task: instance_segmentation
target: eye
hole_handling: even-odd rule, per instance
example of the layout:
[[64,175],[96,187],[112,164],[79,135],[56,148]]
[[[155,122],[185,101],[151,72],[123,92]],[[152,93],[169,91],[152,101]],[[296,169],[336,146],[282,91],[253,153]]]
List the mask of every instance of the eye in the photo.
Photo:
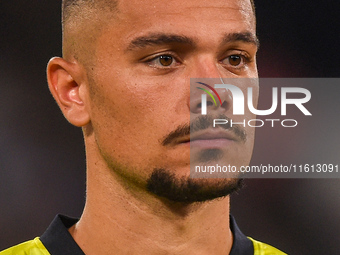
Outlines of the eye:
[[163,55],[159,57],[159,63],[163,66],[170,66],[173,62],[174,60],[172,56],[164,55]]
[[162,54],[164,55],[159,55],[149,60],[146,60],[146,63],[151,66],[157,68],[168,68],[173,67],[179,64],[179,61],[176,60],[176,58],[169,54]]
[[240,54],[232,54],[234,55],[230,55],[226,58],[222,60],[222,63],[227,66],[234,68],[241,68],[245,66],[249,61],[249,58],[247,56]]
[[229,64],[233,66],[237,66],[241,64],[242,60],[242,57],[238,55],[231,55],[228,59]]

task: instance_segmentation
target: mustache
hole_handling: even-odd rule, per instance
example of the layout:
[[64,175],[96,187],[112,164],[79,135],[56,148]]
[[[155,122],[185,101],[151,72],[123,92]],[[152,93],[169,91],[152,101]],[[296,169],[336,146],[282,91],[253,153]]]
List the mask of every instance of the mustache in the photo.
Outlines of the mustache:
[[236,124],[231,125],[231,119],[223,114],[221,114],[217,116],[207,115],[203,115],[198,117],[194,120],[189,123],[191,124],[186,124],[179,126],[173,131],[163,138],[162,145],[166,146],[177,140],[179,138],[193,134],[193,133],[211,128],[213,123],[214,119],[225,119],[229,122],[226,124],[218,126],[220,128],[233,132],[235,136],[241,140],[241,141],[245,142],[247,138],[246,132],[243,126]]

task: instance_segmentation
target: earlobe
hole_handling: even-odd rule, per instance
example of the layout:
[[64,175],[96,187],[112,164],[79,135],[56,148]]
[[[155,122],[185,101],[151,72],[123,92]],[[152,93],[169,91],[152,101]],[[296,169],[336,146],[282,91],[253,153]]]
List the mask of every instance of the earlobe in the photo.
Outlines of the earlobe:
[[51,59],[48,64],[47,69],[47,77],[49,88],[53,96],[58,104],[66,119],[72,124],[79,127],[82,127],[86,125],[90,122],[90,116],[87,108],[86,93],[87,89],[85,76],[82,67],[76,63],[71,63],[61,58],[56,58]]

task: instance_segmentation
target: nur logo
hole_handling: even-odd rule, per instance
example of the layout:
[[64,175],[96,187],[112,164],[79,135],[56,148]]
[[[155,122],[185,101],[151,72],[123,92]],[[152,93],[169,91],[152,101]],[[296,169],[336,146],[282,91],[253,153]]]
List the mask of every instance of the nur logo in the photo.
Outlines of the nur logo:
[[[313,115],[302,105],[308,102],[311,98],[311,94],[309,90],[303,88],[295,87],[281,87],[281,115],[285,116],[287,111],[287,105],[290,104],[294,105],[305,115]],[[197,82],[197,83],[206,87],[212,91],[217,97],[221,105],[222,105],[221,99],[215,88],[221,88],[225,89],[231,93],[232,97],[233,115],[244,115],[245,109],[245,99],[242,91],[239,87],[229,84],[214,84],[215,89],[211,86],[202,82]],[[273,86],[272,93],[272,104],[270,108],[266,110],[259,110],[254,107],[253,98],[253,88],[248,86],[247,93],[248,98],[247,102],[248,108],[250,112],[256,115],[269,115],[275,112],[278,106],[278,88]],[[199,87],[195,87],[207,93],[201,95],[201,114],[206,116],[207,112],[207,94],[211,97],[216,107],[217,103],[212,93],[206,89]],[[297,98],[287,98],[288,93],[295,94],[303,94],[305,97]]]
[[[202,94],[201,97],[201,113],[202,115],[206,115],[207,113],[207,96],[206,94]],[[218,98],[221,105],[222,105],[222,103],[221,99],[219,95],[215,89],[209,85],[206,84],[202,82],[197,82],[197,83],[207,87],[208,88],[216,94],[217,98]],[[208,94],[212,99],[215,105],[216,107],[217,105],[217,103],[214,97],[211,92],[210,92],[206,89],[199,87],[195,87],[202,90]]]

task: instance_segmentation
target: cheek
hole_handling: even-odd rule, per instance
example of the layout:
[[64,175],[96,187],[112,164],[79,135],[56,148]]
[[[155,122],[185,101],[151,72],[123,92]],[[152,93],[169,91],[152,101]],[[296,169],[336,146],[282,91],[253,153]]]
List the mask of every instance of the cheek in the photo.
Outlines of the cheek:
[[103,80],[97,82],[96,91],[93,92],[91,97],[92,105],[92,114],[91,118],[97,143],[101,151],[105,153],[110,160],[116,162],[126,165],[138,167],[145,166],[153,167],[157,164],[160,158],[165,154],[160,142],[165,135],[172,131],[173,127],[171,126],[176,120],[176,116],[174,112],[176,108],[175,98],[171,96],[171,92],[163,86],[156,83],[144,82],[130,79],[128,83],[125,79],[116,79],[109,83]]

